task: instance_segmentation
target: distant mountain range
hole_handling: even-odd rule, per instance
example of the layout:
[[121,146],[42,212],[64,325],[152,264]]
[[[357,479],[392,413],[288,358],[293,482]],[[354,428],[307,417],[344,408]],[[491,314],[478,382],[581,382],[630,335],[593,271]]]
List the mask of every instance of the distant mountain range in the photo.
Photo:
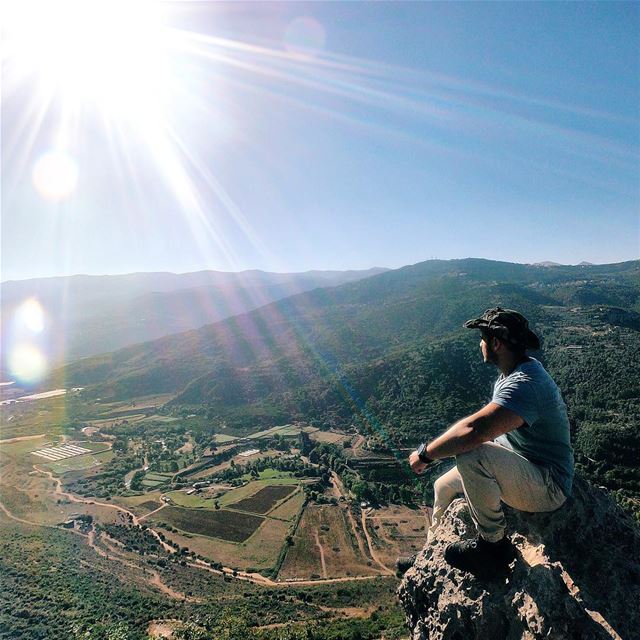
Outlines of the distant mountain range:
[[[310,411],[318,417],[327,406],[347,416],[350,399],[334,395],[346,392],[334,383],[346,369],[368,389],[359,388],[357,396],[365,401],[374,394],[369,376],[388,367],[397,370],[435,366],[433,357],[443,366],[447,359],[435,347],[446,342],[455,352],[457,344],[477,352],[477,336],[460,328],[465,320],[492,306],[501,305],[522,310],[538,331],[561,341],[576,342],[570,331],[560,337],[556,329],[575,324],[587,335],[608,325],[640,330],[640,261],[587,267],[567,266],[545,268],[477,259],[425,262],[372,276],[367,279],[295,295],[207,326],[76,362],[58,373],[64,376],[65,386],[89,387],[86,393],[104,398],[121,398],[148,393],[169,392],[179,394],[175,402],[189,405],[208,404],[219,417],[243,416],[241,420],[267,421],[299,417]],[[476,403],[479,386],[465,384],[472,394],[465,394],[455,376],[448,382],[457,386],[455,393],[443,383],[442,394],[461,395]],[[470,369],[464,374],[476,379],[486,375]],[[416,352],[426,359],[419,367],[416,363]]]
[[91,276],[83,275],[5,282],[1,284],[3,340],[2,351],[6,355],[9,341],[19,328],[14,327],[14,313],[25,300],[33,298],[39,302],[45,313],[45,330],[53,339],[48,342],[55,349],[49,354],[54,363],[70,362],[81,357],[112,351],[125,346],[200,327],[256,308],[276,300],[319,287],[333,286],[371,276],[385,271],[382,267],[360,271],[313,271],[287,274],[247,271],[235,273],[204,271],[183,274],[161,273],[139,273],[109,276]]

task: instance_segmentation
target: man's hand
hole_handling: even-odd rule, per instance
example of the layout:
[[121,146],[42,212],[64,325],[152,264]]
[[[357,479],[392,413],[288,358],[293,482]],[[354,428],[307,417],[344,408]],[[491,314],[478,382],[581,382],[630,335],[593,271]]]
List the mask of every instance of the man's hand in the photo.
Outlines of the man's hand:
[[428,463],[423,462],[419,457],[418,451],[416,450],[411,453],[409,457],[409,463],[412,470],[418,475],[422,474],[428,465]]

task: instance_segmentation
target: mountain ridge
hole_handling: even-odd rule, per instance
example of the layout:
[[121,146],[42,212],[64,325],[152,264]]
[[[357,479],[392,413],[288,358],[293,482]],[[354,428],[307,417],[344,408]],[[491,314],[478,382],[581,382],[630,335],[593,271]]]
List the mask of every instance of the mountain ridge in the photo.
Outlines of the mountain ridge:
[[[113,353],[99,356],[100,360],[110,357],[121,364],[127,357],[148,358],[148,350],[161,352],[182,343],[187,351],[196,343],[202,343],[201,354],[211,353],[211,341],[219,334],[231,342],[230,334],[240,332],[245,341],[261,336],[253,346],[258,354],[265,351],[264,339],[267,334],[279,335],[285,325],[290,334],[305,328],[315,335],[322,329],[312,323],[324,309],[339,308],[343,313],[335,313],[328,328],[338,332],[344,331],[344,325],[336,324],[342,319],[348,327],[355,313],[364,316],[359,324],[383,323],[376,328],[384,330],[384,340],[392,338],[392,331],[398,328],[388,305],[411,306],[413,323],[422,306],[421,298],[438,304],[463,292],[475,298],[476,304],[460,303],[465,310],[456,313],[456,321],[475,310],[481,312],[482,302],[489,294],[520,302],[529,308],[533,319],[540,314],[539,305],[562,302],[544,290],[558,286],[567,303],[598,303],[612,305],[616,302],[624,302],[624,296],[639,298],[634,286],[640,282],[640,261],[595,266],[588,269],[595,278],[628,273],[628,281],[602,287],[602,282],[584,283],[585,268],[568,266],[542,271],[530,266],[477,259],[465,259],[453,261],[427,261],[369,277],[364,286],[356,282],[294,295],[222,321],[204,326],[198,329],[163,337],[156,341],[141,343]],[[561,286],[575,269],[580,278],[573,291],[564,292]],[[437,314],[431,309],[431,324],[422,323],[426,334],[438,334]],[[237,366],[247,366],[247,361],[241,357],[241,350],[235,349],[230,355],[239,358]],[[384,315],[370,306],[372,302],[377,304],[382,298],[386,307]],[[444,321],[448,328],[461,325],[447,317]],[[410,333],[415,340],[424,334],[415,327]],[[481,293],[478,289],[479,282],[486,288]],[[294,326],[288,319],[296,320],[298,327]],[[280,350],[288,348],[286,343],[279,346]],[[354,350],[352,343],[347,350]],[[87,365],[91,359],[83,359]]]
[[52,341],[52,345],[60,344],[48,353],[49,359],[55,363],[69,362],[82,357],[108,352],[140,342],[196,328],[252,309],[284,297],[319,287],[334,285],[385,272],[379,268],[362,271],[312,271],[304,273],[279,274],[254,270],[239,272],[204,271],[181,274],[162,272],[127,274],[116,276],[77,276],[7,282],[1,285],[3,326],[10,328],[3,333],[3,354],[12,339],[20,339],[20,326],[13,321],[25,300],[36,300],[42,310],[43,323],[49,335],[64,335],[64,342]]

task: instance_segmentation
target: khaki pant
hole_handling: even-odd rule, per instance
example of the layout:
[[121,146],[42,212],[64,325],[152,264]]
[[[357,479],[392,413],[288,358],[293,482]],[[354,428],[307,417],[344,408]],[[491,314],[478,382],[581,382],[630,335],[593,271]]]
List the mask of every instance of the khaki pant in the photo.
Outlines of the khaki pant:
[[555,483],[548,469],[534,464],[516,452],[493,442],[486,442],[470,452],[456,456],[456,466],[438,478],[434,484],[434,507],[428,539],[432,536],[449,504],[460,494],[465,494],[472,518],[480,535],[486,540],[492,542],[499,541],[505,534],[505,518],[501,505],[501,501],[518,510],[529,512],[544,512],[556,510],[567,500],[559,486]]

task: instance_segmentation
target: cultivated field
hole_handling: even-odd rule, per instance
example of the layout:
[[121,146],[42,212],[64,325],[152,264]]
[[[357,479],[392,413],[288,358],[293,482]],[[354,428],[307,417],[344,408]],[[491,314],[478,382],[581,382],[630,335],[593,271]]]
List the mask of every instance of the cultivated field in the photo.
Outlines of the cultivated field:
[[[273,510],[263,521],[256,531],[244,542],[238,543],[208,537],[200,535],[171,532],[165,531],[167,538],[211,560],[220,562],[227,566],[243,569],[253,568],[259,570],[270,569],[274,567],[292,522],[302,507],[304,497],[302,491],[297,491]],[[154,524],[161,519],[166,508],[151,517]]]
[[313,432],[318,429],[311,427],[302,427],[294,425],[280,425],[282,426],[277,426],[261,431],[250,434],[247,438],[250,439],[260,439],[272,437],[277,434],[283,437],[291,437],[296,436],[303,430],[309,432]]
[[[219,493],[215,486],[203,488],[199,493],[186,494],[186,490],[172,491],[165,494],[178,506],[197,509],[214,509],[216,501],[222,506],[232,506],[236,509],[236,504],[256,494],[266,487],[273,486],[284,486],[290,489],[286,494],[283,489],[275,492],[282,492],[283,497],[289,494],[294,487],[300,483],[299,479],[292,477],[290,473],[284,472],[268,473],[274,470],[265,470],[263,479],[252,480],[251,476],[247,476],[245,485],[230,489],[218,497],[214,497]],[[271,506],[276,504],[276,500]]]
[[38,467],[52,472],[55,475],[62,475],[69,472],[83,470],[101,466],[113,458],[114,454],[109,448],[100,453],[83,455],[70,458],[57,462],[48,462],[38,463]]
[[289,522],[292,522],[297,516],[302,506],[304,499],[304,494],[302,490],[297,490],[289,495],[287,498],[279,502],[278,506],[272,509],[268,514],[268,519],[277,519]]
[[221,506],[232,506],[244,499],[252,496],[265,487],[275,485],[287,485],[291,486],[299,484],[300,480],[296,478],[288,476],[289,477],[272,478],[261,480],[257,480],[250,482],[242,487],[238,487],[224,494],[219,500]]
[[[267,457],[279,457],[284,454],[280,451],[269,449],[265,451],[256,453],[249,456],[245,456],[237,455],[231,459],[214,466],[203,469],[194,473],[189,473],[184,476],[191,480],[196,481],[220,474],[223,471],[231,467],[232,462],[239,465],[244,465],[250,462],[258,460]],[[217,451],[222,452],[227,448],[235,446],[234,444],[219,447]],[[252,448],[248,443],[247,449]]]
[[342,433],[331,431],[316,431],[310,434],[310,438],[312,441],[324,443],[336,444],[342,442],[349,437]]
[[191,533],[213,537],[232,542],[242,542],[248,539],[262,523],[264,518],[254,515],[224,510],[196,510],[170,506],[158,512],[157,520],[167,523],[187,533]]
[[170,481],[174,474],[168,474],[156,472],[149,472],[145,474],[144,478],[141,483],[145,487],[151,488],[155,488],[165,484]]
[[397,557],[401,555],[411,555],[422,549],[426,541],[427,532],[430,521],[429,510],[413,510],[397,504],[386,508],[373,510],[367,517],[367,526],[376,555],[387,566],[392,567]]
[[294,544],[289,549],[279,575],[280,579],[308,579],[312,577],[341,577],[363,575],[373,575],[379,573],[369,558],[362,554],[354,531],[346,514],[346,510],[336,505],[308,505],[294,537]]
[[216,434],[214,437],[216,444],[227,444],[232,442],[238,439],[237,437],[225,434]]
[[[109,429],[107,428],[112,427],[117,424],[123,420],[123,418],[101,418],[103,419],[98,419],[86,421],[88,425],[89,424],[95,427]],[[140,422],[145,418],[145,414],[142,413],[126,416],[126,420],[130,423]]]
[[124,497],[120,496],[117,497],[113,500],[115,501],[134,513],[138,516],[142,516],[158,508],[164,504],[160,501],[161,491],[153,491],[141,495]]
[[296,490],[295,487],[283,485],[269,485],[261,489],[251,497],[245,498],[231,505],[235,509],[260,514],[266,514],[280,501],[288,496]]

